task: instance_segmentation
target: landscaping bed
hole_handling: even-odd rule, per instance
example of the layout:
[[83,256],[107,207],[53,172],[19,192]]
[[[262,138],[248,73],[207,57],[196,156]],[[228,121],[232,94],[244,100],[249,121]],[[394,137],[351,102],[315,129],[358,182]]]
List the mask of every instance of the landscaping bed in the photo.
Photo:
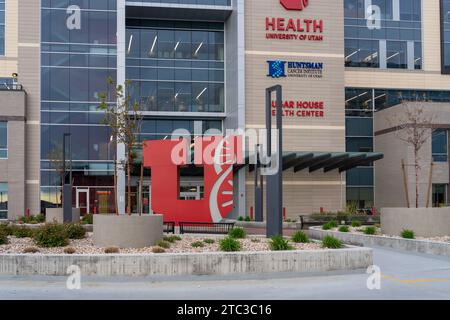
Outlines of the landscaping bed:
[[450,237],[432,237],[428,238],[420,237],[415,237],[413,230],[403,230],[401,235],[394,236],[381,234],[380,228],[372,227],[375,228],[375,232],[367,232],[367,227],[349,227],[348,233],[339,231],[340,226],[338,227],[326,228],[324,231],[323,227],[310,227],[308,233],[313,239],[323,239],[324,237],[331,236],[336,238],[347,244],[369,247],[377,246],[419,253],[432,254],[437,255],[450,256]]
[[[415,236],[413,230],[404,230],[409,236],[405,237],[401,235],[391,235],[383,234],[380,227],[371,226],[367,226],[355,227],[348,226],[348,231],[344,232],[340,231],[341,225],[327,230],[328,231],[332,231],[336,232],[352,234],[367,235],[372,235],[389,238],[404,239],[411,239],[427,241],[436,242],[450,243],[450,236],[430,237],[425,237]],[[320,229],[322,227],[314,227]]]
[[67,275],[67,268],[75,265],[79,267],[83,275],[115,276],[180,275],[196,275],[213,274],[218,275],[242,273],[293,272],[314,272],[363,269],[372,264],[372,249],[345,246],[341,241],[333,237],[326,237],[321,241],[311,241],[304,232],[298,232],[290,237],[275,237],[268,239],[258,236],[248,236],[243,228],[232,228],[227,236],[191,235],[167,235],[153,247],[130,249],[121,249],[114,247],[101,248],[94,245],[92,233],[88,232],[79,224],[53,224],[30,228],[13,224],[0,225],[0,274],[17,275]]
[[[87,233],[86,238],[70,240],[70,243],[64,247],[58,247],[48,248],[36,246],[32,238],[17,238],[13,236],[9,236],[9,243],[5,245],[0,245],[0,254],[5,253],[10,253],[19,254],[24,253],[24,249],[35,247],[40,251],[34,254],[65,254],[64,250],[68,247],[75,249],[75,254],[105,254],[105,248],[95,247],[92,239],[93,233]],[[163,248],[165,253],[191,253],[214,252],[220,252],[219,241],[226,237],[212,236],[182,235],[180,240],[169,244],[170,248]],[[241,245],[241,251],[255,252],[260,251],[270,251],[269,244],[270,239],[256,236],[249,236],[244,239],[237,240]],[[309,243],[291,243],[293,250],[323,250],[322,246],[320,242],[313,242]],[[132,248],[128,249],[121,249],[116,253],[129,254],[154,254],[153,250],[160,247],[158,246],[136,249]],[[197,243],[201,244],[197,247],[192,247]],[[215,241],[212,244],[209,240]]]

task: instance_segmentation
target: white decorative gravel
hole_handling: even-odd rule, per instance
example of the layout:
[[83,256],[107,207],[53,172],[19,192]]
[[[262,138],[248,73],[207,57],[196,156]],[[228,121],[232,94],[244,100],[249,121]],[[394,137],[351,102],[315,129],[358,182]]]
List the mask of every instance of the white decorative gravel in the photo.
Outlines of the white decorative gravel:
[[[417,236],[416,235],[415,240],[421,240],[437,242],[444,242],[449,243],[450,241],[450,236],[434,237],[421,237]],[[358,228],[350,227],[349,226],[349,231],[348,233],[365,235],[364,232],[365,226],[361,226],[363,227],[356,227]],[[383,237],[392,238],[402,238],[401,236],[397,235],[392,235],[382,234],[381,232],[381,228],[376,228],[376,232],[374,235]],[[333,228],[332,231],[336,231],[339,232],[339,228]]]
[[[0,245],[0,253],[21,254],[25,248],[33,247],[38,248],[39,252],[35,254],[64,254],[64,248],[71,247],[76,250],[75,254],[104,254],[104,248],[94,246],[92,238],[92,233],[87,233],[85,239],[77,240],[71,240],[67,247],[47,248],[38,247],[31,238],[18,238],[11,236],[9,237],[9,244],[4,245]],[[169,253],[189,253],[216,252],[220,251],[219,246],[219,241],[225,237],[213,236],[181,235],[182,240],[171,243],[171,247],[164,250]],[[241,251],[255,252],[256,251],[269,251],[268,239],[258,236],[249,236],[244,239],[237,239],[241,244]],[[320,242],[313,242],[305,244],[298,244],[291,241],[289,243],[293,246],[295,250],[318,250],[323,249]],[[119,253],[124,254],[152,254],[152,247],[137,249],[120,249]],[[191,244],[198,241],[202,241],[205,239],[213,239],[215,243],[211,244],[204,243],[204,247],[198,248],[193,248]]]

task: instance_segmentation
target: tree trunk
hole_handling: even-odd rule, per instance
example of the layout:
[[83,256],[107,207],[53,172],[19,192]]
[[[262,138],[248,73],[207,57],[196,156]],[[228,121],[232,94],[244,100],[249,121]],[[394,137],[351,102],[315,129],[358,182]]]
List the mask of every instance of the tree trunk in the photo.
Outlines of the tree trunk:
[[130,215],[131,215],[131,170],[130,166],[131,166],[129,159],[127,162],[127,175],[128,187],[127,185],[128,190],[127,201],[128,201],[127,208],[127,214]]
[[415,200],[416,208],[419,208],[419,170],[418,155],[418,151],[416,148],[414,152],[415,160]]
[[140,215],[144,214],[143,213],[143,182],[144,170],[143,159],[141,164],[140,179],[140,184],[139,197]]

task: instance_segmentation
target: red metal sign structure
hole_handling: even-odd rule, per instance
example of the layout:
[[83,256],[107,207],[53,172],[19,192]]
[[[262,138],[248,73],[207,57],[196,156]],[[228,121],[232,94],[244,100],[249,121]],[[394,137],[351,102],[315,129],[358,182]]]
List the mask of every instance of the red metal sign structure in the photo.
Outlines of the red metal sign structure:
[[[242,163],[242,156],[240,150],[242,150],[240,137],[235,136],[226,138],[217,136],[197,138],[191,146],[187,139],[178,140],[145,141],[143,151],[143,159],[145,167],[151,168],[151,205],[153,212],[164,215],[164,221],[185,222],[219,222],[230,214],[233,209],[233,164]],[[189,165],[192,152],[194,152],[194,165],[204,168],[204,190],[203,199],[197,200],[180,200],[180,168]]]
[[308,6],[309,2],[309,0],[280,0],[280,2],[286,10],[297,10],[301,11]]

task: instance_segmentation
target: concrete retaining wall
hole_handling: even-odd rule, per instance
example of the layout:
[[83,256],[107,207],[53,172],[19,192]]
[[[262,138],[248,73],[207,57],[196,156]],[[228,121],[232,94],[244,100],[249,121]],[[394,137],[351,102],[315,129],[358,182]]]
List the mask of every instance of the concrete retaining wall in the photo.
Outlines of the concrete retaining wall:
[[311,238],[316,239],[321,239],[327,235],[331,235],[341,240],[347,244],[369,247],[378,246],[383,247],[387,247],[398,250],[410,251],[420,253],[439,255],[450,256],[450,243],[433,242],[431,241],[396,238],[358,234],[345,233],[334,231],[326,231],[316,227],[311,227],[308,232]]
[[381,226],[383,234],[398,235],[405,229],[413,230],[417,236],[427,237],[444,236],[450,235],[450,208],[383,208],[381,211]]
[[83,275],[112,276],[149,276],[153,275],[166,276],[197,275],[257,274],[262,273],[291,272],[307,273],[312,272],[338,271],[364,269],[373,264],[372,248],[348,248],[336,250],[297,251],[273,252],[259,252],[176,254],[124,255],[55,255],[23,254],[19,255],[7,254],[0,255],[0,275],[47,275],[62,276],[67,275],[67,268],[72,265],[76,265],[80,267]]

